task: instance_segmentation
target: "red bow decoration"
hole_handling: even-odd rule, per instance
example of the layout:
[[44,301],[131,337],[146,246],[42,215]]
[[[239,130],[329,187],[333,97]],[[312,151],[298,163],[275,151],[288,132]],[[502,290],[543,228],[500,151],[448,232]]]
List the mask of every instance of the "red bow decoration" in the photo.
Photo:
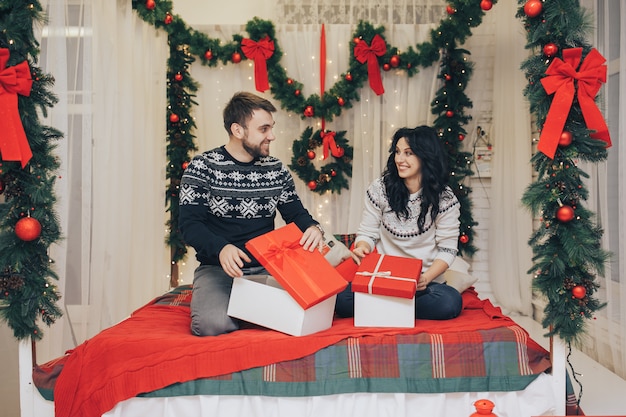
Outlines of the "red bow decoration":
[[256,42],[247,38],[242,40],[242,51],[247,58],[254,60],[255,64],[255,85],[258,92],[263,92],[269,89],[269,85],[267,67],[266,61],[274,54],[274,42],[267,36]]
[[581,61],[582,53],[582,48],[572,48],[563,50],[563,60],[555,58],[546,71],[547,76],[540,81],[548,94],[555,94],[541,133],[538,149],[548,157],[553,158],[576,92],[575,80],[578,85],[577,97],[587,128],[595,131],[590,137],[605,141],[608,148],[612,145],[608,128],[602,115],[595,103],[595,97],[601,86],[606,80],[607,66],[603,64],[606,60],[595,48],[590,51],[576,73],[576,69]]
[[380,35],[376,34],[372,40],[371,46],[368,46],[366,42],[362,40],[355,45],[354,52],[355,58],[362,64],[367,61],[369,82],[371,89],[378,95],[384,94],[384,88],[382,82],[380,71],[380,68],[377,57],[382,56],[386,53],[386,43]]
[[323,159],[327,159],[329,151],[335,158],[339,158],[343,156],[343,152],[342,148],[337,145],[335,140],[336,132],[332,131],[327,131],[319,133],[322,137]]
[[12,67],[6,67],[10,54],[9,50],[1,47],[0,52],[0,131],[3,133],[0,136],[0,153],[3,161],[20,161],[23,169],[32,157],[32,152],[29,145],[21,120],[18,110],[18,99],[17,94],[29,97],[33,81],[32,81],[30,70],[28,63],[24,61],[17,65]]

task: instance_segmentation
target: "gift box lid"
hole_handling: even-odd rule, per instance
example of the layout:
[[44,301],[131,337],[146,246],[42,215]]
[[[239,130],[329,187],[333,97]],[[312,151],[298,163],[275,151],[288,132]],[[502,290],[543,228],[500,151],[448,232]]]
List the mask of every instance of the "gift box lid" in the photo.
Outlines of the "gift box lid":
[[418,280],[421,274],[422,264],[422,260],[418,259],[372,253],[363,258],[352,281],[352,291],[371,294],[392,296],[404,298],[413,298],[415,294]]
[[317,249],[311,252],[303,249],[299,242],[303,234],[294,222],[257,237],[247,242],[245,246],[252,254],[296,301],[301,306],[306,309],[340,292],[346,287],[347,283],[342,277]]

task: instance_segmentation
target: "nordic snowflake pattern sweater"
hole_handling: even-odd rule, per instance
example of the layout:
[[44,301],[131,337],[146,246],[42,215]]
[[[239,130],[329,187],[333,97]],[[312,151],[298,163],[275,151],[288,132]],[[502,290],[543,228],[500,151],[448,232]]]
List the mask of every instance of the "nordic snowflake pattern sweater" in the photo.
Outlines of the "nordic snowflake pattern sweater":
[[258,158],[248,163],[243,163],[233,158],[223,146],[195,156],[183,174],[180,190],[179,225],[184,241],[195,249],[197,260],[202,264],[219,265],[219,253],[224,246],[230,243],[245,251],[254,261],[249,266],[260,265],[245,248],[244,243],[251,239],[274,229],[277,209],[286,223],[295,222],[302,231],[317,223],[303,206],[297,194],[292,176],[280,160],[271,156]]

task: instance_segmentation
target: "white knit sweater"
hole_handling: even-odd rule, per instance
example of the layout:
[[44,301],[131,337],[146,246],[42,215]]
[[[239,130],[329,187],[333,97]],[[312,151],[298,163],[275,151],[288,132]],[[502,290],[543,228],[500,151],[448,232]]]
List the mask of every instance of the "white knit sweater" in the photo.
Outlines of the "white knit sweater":
[[423,234],[418,231],[417,220],[420,212],[421,190],[410,195],[408,205],[410,215],[407,219],[399,219],[390,207],[382,178],[378,178],[371,183],[367,190],[365,201],[365,206],[355,242],[364,241],[381,254],[421,259],[423,263],[422,271],[427,270],[432,264],[435,259],[440,259],[451,265],[457,254],[458,248],[460,204],[451,189],[447,187],[441,195],[439,212],[433,224],[429,212],[426,216]]

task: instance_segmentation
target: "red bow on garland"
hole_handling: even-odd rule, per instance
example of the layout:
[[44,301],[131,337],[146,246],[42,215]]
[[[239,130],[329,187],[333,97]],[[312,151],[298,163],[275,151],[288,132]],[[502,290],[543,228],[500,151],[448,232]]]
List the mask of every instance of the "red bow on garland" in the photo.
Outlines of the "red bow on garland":
[[549,157],[553,158],[576,92],[575,80],[578,86],[577,97],[587,128],[595,131],[590,137],[605,141],[607,147],[612,146],[608,128],[600,111],[595,103],[595,97],[601,86],[606,80],[607,66],[603,64],[606,60],[595,48],[590,51],[576,73],[576,69],[581,61],[582,53],[582,48],[563,49],[563,60],[555,58],[546,71],[547,76],[540,81],[548,94],[555,94],[543,127],[537,149]]
[[386,43],[380,35],[376,34],[373,38],[370,47],[366,42],[362,40],[357,43],[354,48],[354,54],[356,59],[362,64],[367,61],[369,82],[371,89],[378,95],[384,94],[384,88],[382,82],[380,71],[380,68],[377,57],[382,56],[386,53]]
[[267,68],[267,60],[274,54],[274,42],[267,36],[256,42],[247,38],[242,40],[242,51],[247,58],[254,60],[255,64],[255,85],[258,92],[263,92],[269,89],[268,73]]
[[21,120],[18,110],[18,99],[17,94],[29,97],[32,86],[32,80],[30,70],[28,63],[24,61],[17,65],[12,67],[6,67],[10,54],[9,50],[1,47],[0,52],[0,131],[3,133],[0,136],[0,153],[3,161],[20,161],[23,169],[32,157],[32,152],[29,145]]

